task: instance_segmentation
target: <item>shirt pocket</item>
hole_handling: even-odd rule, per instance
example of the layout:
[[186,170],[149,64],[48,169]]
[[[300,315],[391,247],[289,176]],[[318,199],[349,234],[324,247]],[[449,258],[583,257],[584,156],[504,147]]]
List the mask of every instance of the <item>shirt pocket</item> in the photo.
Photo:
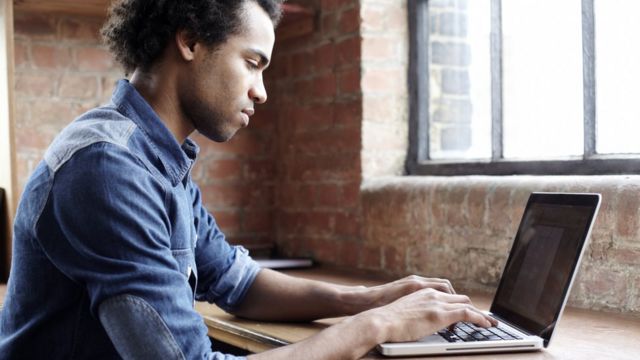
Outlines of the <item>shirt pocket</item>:
[[192,301],[195,301],[195,293],[197,282],[197,278],[194,258],[194,254],[192,250],[187,248],[188,249],[179,249],[171,250],[173,258],[175,259],[178,265],[179,271],[184,277],[187,282],[191,288],[192,292]]

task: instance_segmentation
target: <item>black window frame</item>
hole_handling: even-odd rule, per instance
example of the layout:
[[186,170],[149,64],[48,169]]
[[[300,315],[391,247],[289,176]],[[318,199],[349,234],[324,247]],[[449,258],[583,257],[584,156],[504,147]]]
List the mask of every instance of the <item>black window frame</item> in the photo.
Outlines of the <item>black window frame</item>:
[[528,161],[506,160],[503,155],[502,128],[503,115],[502,106],[502,53],[501,0],[491,0],[491,76],[492,158],[483,161],[471,160],[431,160],[429,154],[429,78],[428,57],[429,25],[428,0],[408,0],[410,54],[409,55],[409,99],[410,103],[409,152],[406,164],[408,175],[515,175],[521,174],[536,175],[586,175],[609,174],[640,174],[640,155],[631,155],[621,154],[605,155],[596,153],[596,106],[594,16],[594,0],[582,0],[582,29],[584,132],[584,155],[560,160],[542,160]]

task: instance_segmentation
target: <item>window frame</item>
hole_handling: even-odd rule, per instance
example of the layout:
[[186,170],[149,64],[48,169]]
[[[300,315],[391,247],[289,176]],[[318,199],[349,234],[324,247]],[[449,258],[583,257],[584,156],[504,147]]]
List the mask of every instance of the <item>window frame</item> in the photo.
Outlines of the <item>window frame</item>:
[[582,35],[584,131],[584,148],[582,156],[569,157],[561,159],[524,161],[505,159],[503,155],[502,128],[503,115],[502,104],[502,55],[501,0],[491,0],[491,78],[492,158],[484,160],[431,160],[429,153],[429,74],[428,48],[420,44],[429,44],[429,17],[428,4],[430,0],[408,0],[409,26],[409,111],[409,152],[406,164],[408,175],[514,175],[518,174],[541,175],[583,175],[640,173],[640,155],[614,154],[596,154],[596,105],[594,15],[594,0],[582,0]]

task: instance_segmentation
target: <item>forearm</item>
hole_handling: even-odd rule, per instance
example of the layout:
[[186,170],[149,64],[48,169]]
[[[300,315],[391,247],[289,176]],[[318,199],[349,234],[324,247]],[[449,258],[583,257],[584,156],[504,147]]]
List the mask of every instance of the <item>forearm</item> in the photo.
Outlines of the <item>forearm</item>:
[[375,346],[387,340],[386,327],[382,319],[373,313],[367,312],[346,319],[342,322],[326,329],[312,337],[305,340],[288,346],[249,356],[250,360],[258,360],[267,359],[271,360],[286,359],[304,359],[311,360],[334,359],[359,359]]
[[298,321],[303,321],[354,314],[371,307],[365,304],[366,300],[360,295],[364,288],[339,285],[318,281],[293,277],[267,269],[262,269],[259,273],[243,301],[233,313],[238,316],[259,320]]

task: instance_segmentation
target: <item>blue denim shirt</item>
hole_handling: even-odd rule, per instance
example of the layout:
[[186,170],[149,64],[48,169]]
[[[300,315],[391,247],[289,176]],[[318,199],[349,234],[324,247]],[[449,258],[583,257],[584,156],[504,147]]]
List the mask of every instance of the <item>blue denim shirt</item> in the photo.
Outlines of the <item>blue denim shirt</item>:
[[200,191],[189,176],[199,148],[189,139],[181,146],[133,86],[123,79],[117,85],[110,104],[90,111],[74,121],[55,139],[26,185],[14,222],[13,260],[4,307],[0,316],[0,359],[104,359],[124,358],[161,359],[228,359],[233,358],[212,351],[205,324],[193,307],[195,300],[212,302],[230,311],[242,300],[260,269],[243,248],[229,246],[213,218],[202,205]]

